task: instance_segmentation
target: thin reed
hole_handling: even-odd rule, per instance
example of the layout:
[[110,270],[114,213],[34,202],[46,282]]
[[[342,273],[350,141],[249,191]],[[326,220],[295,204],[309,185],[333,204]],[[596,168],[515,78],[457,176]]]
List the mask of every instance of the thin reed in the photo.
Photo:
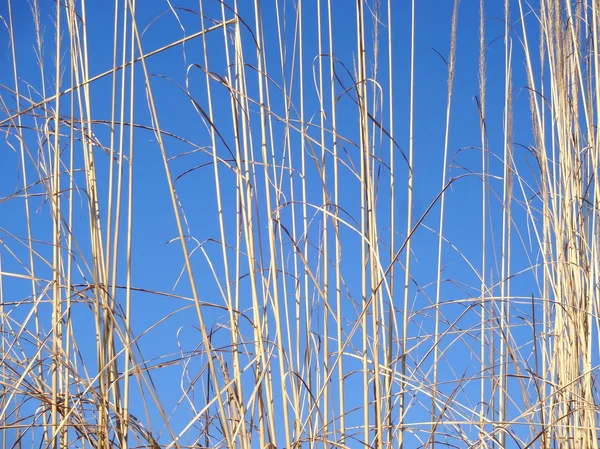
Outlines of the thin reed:
[[598,391],[600,278],[600,206],[598,121],[600,117],[600,4],[590,0],[488,1],[178,0],[63,0],[3,0],[0,40],[0,259],[0,448],[404,448],[426,447],[599,449],[600,395]]

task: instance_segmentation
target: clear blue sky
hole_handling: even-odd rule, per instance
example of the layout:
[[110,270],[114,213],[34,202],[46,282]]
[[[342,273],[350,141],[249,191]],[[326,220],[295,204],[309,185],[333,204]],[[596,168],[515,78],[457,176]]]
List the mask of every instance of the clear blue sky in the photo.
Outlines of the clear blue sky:
[[[449,53],[452,0],[417,1],[415,88],[415,218],[420,217],[441,189],[446,103],[447,68],[442,58]],[[138,128],[135,133],[133,286],[190,297],[190,290],[184,267],[160,152],[153,131]],[[147,59],[161,128],[200,147],[211,145],[209,130],[180,86],[188,84],[191,95],[203,107],[207,106],[204,74],[192,64],[204,64],[202,39],[196,39]],[[478,93],[478,0],[463,0],[460,5],[457,56],[450,136],[450,176],[480,171],[479,126],[475,97]],[[133,292],[133,333],[138,335],[170,313],[180,310],[138,341],[144,357],[154,363],[157,357],[176,358],[179,351],[198,351],[201,340],[191,302],[142,292]],[[9,236],[26,237],[23,200],[9,196],[23,188],[14,131],[4,127],[0,144],[0,232],[2,271],[25,274],[25,270],[7,249],[26,262],[27,250]],[[46,79],[42,82],[34,54],[35,36],[29,2],[15,0],[13,7],[20,90],[33,101],[40,101],[43,82],[48,96],[53,94],[54,46],[54,2],[40,1],[45,38]],[[223,282],[223,269],[220,247],[209,239],[219,239],[215,185],[211,164],[183,176],[175,185],[192,237],[205,248]],[[481,180],[475,175],[454,182],[446,201],[445,237],[479,270],[481,249]],[[176,16],[166,0],[138,1],[137,21],[145,53],[199,31],[198,1],[172,0]],[[502,2],[489,0],[486,9],[488,100],[488,127],[490,152],[501,159],[503,146],[504,30]],[[394,133],[401,151],[408,154],[410,50],[410,2],[393,2],[393,31]],[[425,310],[435,299],[437,235],[424,226],[414,235],[411,302],[413,311]],[[104,72],[112,67],[113,4],[105,1],[87,1],[90,76]],[[350,86],[351,76],[343,70],[342,63],[353,74],[356,55],[355,7],[349,0],[334,0],[333,4],[336,66],[341,83]],[[317,67],[318,46],[315,5],[311,2],[304,10],[305,117],[319,126],[319,106],[312,76]],[[444,245],[443,278],[457,281],[443,284],[442,301],[476,297],[480,282],[456,250]],[[283,115],[281,72],[274,1],[262,2],[264,32],[273,111]],[[191,417],[188,406],[176,404],[181,397],[181,364],[153,371],[153,379],[168,414],[177,407],[171,423],[176,434]],[[528,103],[520,46],[514,34],[515,143],[531,145]],[[479,365],[468,347],[479,344],[473,336],[459,342],[450,337],[440,347],[451,346],[450,366],[441,366],[440,382],[475,375]],[[343,273],[351,298],[360,299],[359,269],[360,251],[356,235],[344,230]],[[41,195],[32,199],[33,232],[39,254],[51,260],[51,246],[38,243],[51,240],[51,221],[48,201]],[[76,338],[90,368],[95,365],[95,337],[91,312],[83,306],[74,308]],[[224,305],[206,257],[199,250],[191,257],[202,301]],[[11,49],[6,28],[0,32],[0,96],[8,109],[14,111]],[[227,144],[233,148],[228,92],[213,83],[215,123]],[[228,168],[221,169],[227,239],[235,242],[235,178]],[[110,119],[111,77],[107,77],[91,85],[93,118],[106,121]],[[338,133],[357,142],[358,138],[356,107],[348,94],[338,102]],[[387,100],[386,8],[383,4],[378,81],[384,89],[383,124],[390,127]],[[400,242],[405,233],[406,164],[398,151],[395,164],[399,174],[397,216]],[[226,65],[221,30],[208,38],[210,70],[225,77]],[[347,171],[343,175],[343,207],[359,221],[359,199],[356,180]],[[137,65],[135,123],[151,127],[141,68]],[[210,161],[210,156],[199,152],[170,161],[173,177]],[[4,296],[18,302],[31,294],[28,281],[4,278]],[[295,1],[280,1],[287,9],[287,77],[291,69]],[[96,147],[96,160],[101,201],[106,201],[108,157]],[[539,295],[531,274],[523,274],[512,281],[515,296]],[[321,190],[314,164],[308,156],[309,202],[321,204]],[[415,315],[409,334],[413,337],[433,332],[433,316]],[[389,192],[381,187],[379,213],[382,234],[389,219]],[[478,399],[478,381],[459,393],[457,400],[474,408]],[[193,149],[191,145],[173,138],[164,139],[170,158]],[[204,308],[208,328],[228,320],[225,309]],[[514,273],[530,265],[515,237],[513,265]],[[417,406],[407,422],[427,421],[427,396],[415,396],[424,406]],[[347,382],[348,403],[362,404],[359,379]],[[85,196],[75,206],[76,223],[82,233],[87,222]],[[106,146],[110,136],[106,122],[94,124],[94,133]],[[254,30],[252,3],[241,1],[240,14]],[[204,16],[220,19],[220,3],[204,2]],[[455,327],[465,329],[480,322],[475,311],[464,316]],[[387,162],[388,138],[377,134],[376,149]],[[465,305],[444,306],[444,314],[450,321],[464,311]],[[125,284],[125,243],[122,239],[118,285]],[[247,60],[255,61],[250,31],[243,31]],[[131,412],[146,423],[138,395],[134,393]],[[439,211],[436,206],[423,224],[437,230]],[[282,148],[283,125],[274,122],[275,148]],[[258,107],[253,106],[254,140],[259,151]],[[347,144],[348,158],[358,167],[360,162],[356,148]],[[502,176],[502,164],[492,156],[490,169],[493,175]],[[32,152],[36,150],[36,134],[29,130],[24,136]],[[23,320],[30,309],[13,307],[13,319]],[[298,68],[291,101],[299,108]],[[90,257],[89,243],[83,236],[79,241],[83,257]],[[251,97],[258,98],[253,70],[249,66]],[[490,216],[500,218],[499,201],[494,197]],[[37,262],[38,276],[51,276],[50,269]],[[158,412],[150,412],[155,431],[161,427]],[[515,146],[516,157],[523,164],[527,152]],[[192,359],[189,372],[196,373],[203,362]],[[266,213],[261,210],[262,233],[266,240]],[[62,48],[65,68],[69,59],[66,39]],[[491,180],[491,187],[501,193],[502,180]],[[229,158],[226,146],[219,142],[219,156]],[[33,162],[27,161],[29,177],[36,180]],[[356,310],[347,304],[348,321],[356,318]],[[7,2],[0,3],[0,16],[7,18]],[[451,382],[439,390],[449,394],[456,384]],[[491,277],[497,283],[499,274],[490,262]],[[321,305],[315,317],[315,332],[322,316]],[[371,16],[367,16],[367,33],[374,31]],[[318,244],[318,225],[309,239]],[[69,104],[64,100],[60,111],[67,115]],[[30,192],[43,193],[42,185],[31,187]],[[397,288],[397,307],[401,308],[401,288]],[[359,412],[346,423],[361,422]],[[215,336],[228,343],[226,331]],[[203,397],[194,398],[197,408],[202,407]],[[512,10],[512,19],[517,25],[518,9]],[[372,47],[367,71],[372,75]],[[320,137],[316,125],[308,134]],[[24,123],[35,127],[33,119],[27,116]],[[83,173],[74,178],[83,186]],[[536,46],[537,36],[530,36],[532,46]],[[501,229],[496,220],[489,229]],[[167,433],[158,442],[170,442]],[[477,431],[465,428],[471,438]],[[89,282],[89,272],[79,282]],[[409,438],[407,448],[418,443]],[[82,155],[74,161],[81,168]],[[329,61],[323,58],[327,75]],[[21,108],[31,105],[22,99]],[[0,121],[7,116],[2,108]]]

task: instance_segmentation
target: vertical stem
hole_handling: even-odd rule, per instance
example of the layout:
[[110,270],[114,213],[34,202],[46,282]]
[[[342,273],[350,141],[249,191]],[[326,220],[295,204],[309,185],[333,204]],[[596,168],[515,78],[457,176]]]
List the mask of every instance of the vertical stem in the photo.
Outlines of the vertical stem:
[[389,116],[388,116],[389,128],[390,199],[390,250],[389,254],[391,266],[389,272],[389,286],[390,296],[388,309],[387,332],[386,369],[385,380],[385,394],[387,398],[387,444],[389,448],[393,448],[393,418],[394,404],[392,395],[394,366],[392,359],[393,349],[393,328],[395,324],[395,307],[394,303],[395,293],[395,268],[396,264],[391,262],[394,256],[396,243],[395,245],[396,224],[395,215],[396,211],[395,206],[396,199],[395,194],[396,186],[394,134],[394,101],[393,88],[394,84],[393,67],[393,41],[392,30],[393,26],[392,13],[392,0],[388,0],[387,4],[388,56],[388,100]]
[[485,360],[486,338],[486,309],[487,305],[486,300],[487,293],[486,288],[486,282],[487,218],[487,163],[486,114],[486,75],[485,52],[485,0],[480,0],[479,31],[479,105],[480,127],[481,157],[482,211],[482,246],[481,269],[481,282],[480,293],[481,297],[480,342],[481,377],[480,384],[480,420],[479,429],[480,447],[485,447],[484,439],[485,429],[485,411],[487,399],[485,392],[485,375],[486,369]]
[[407,190],[407,219],[405,247],[405,270],[404,287],[402,333],[402,350],[401,371],[400,378],[401,386],[399,411],[400,417],[399,425],[400,429],[399,448],[404,449],[405,432],[406,398],[406,387],[408,343],[409,305],[410,268],[411,258],[410,259],[412,244],[411,234],[413,227],[413,195],[414,173],[413,155],[414,153],[414,111],[415,89],[415,36],[416,30],[415,11],[416,7],[415,0],[411,0],[411,38],[410,51],[411,55],[410,70],[410,77],[409,124],[409,153]]
[[[334,63],[335,59],[333,39],[332,17],[331,0],[327,0],[328,18],[329,51],[330,83],[332,137],[334,194],[334,209],[333,213],[335,218],[333,222],[335,234],[335,266],[336,300],[336,320],[337,324],[336,343],[339,351],[343,344],[343,327],[342,308],[341,285],[341,245],[339,220],[340,188],[339,156],[338,151],[337,120],[337,111],[335,90],[336,76]],[[346,433],[345,416],[346,411],[345,406],[345,399],[343,357],[338,357],[338,403],[340,444],[345,444]]]
[[453,82],[454,78],[456,54],[456,39],[457,29],[459,0],[454,0],[452,19],[450,50],[448,62],[447,99],[445,130],[440,204],[439,226],[438,233],[436,296],[435,309],[435,324],[433,348],[434,353],[432,393],[431,420],[432,425],[430,439],[432,449],[435,447],[435,432],[437,424],[439,420],[437,416],[437,394],[438,382],[439,354],[440,337],[439,336],[441,297],[442,251],[442,247],[444,231],[445,205],[447,177],[450,125]]
[[56,94],[54,120],[54,136],[53,146],[54,154],[52,184],[53,241],[53,277],[52,300],[53,304],[52,327],[52,349],[51,386],[52,390],[51,415],[51,423],[52,447],[57,449],[59,441],[56,434],[58,422],[58,371],[60,363],[60,353],[62,337],[62,307],[60,283],[60,275],[61,271],[60,262],[61,235],[60,226],[61,213],[60,204],[60,153],[60,96],[61,64],[61,2],[56,3],[56,37],[55,90]]

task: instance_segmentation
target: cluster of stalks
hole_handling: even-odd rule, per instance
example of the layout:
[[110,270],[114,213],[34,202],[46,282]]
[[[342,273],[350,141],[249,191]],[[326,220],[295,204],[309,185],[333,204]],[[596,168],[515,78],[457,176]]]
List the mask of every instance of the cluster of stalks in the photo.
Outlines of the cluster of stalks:
[[[403,448],[430,447],[598,449],[598,318],[600,270],[598,204],[600,149],[596,128],[600,113],[600,4],[595,0],[429,2],[385,0],[115,0],[112,4],[90,0],[3,0],[0,84],[0,448]],[[432,70],[443,80],[438,84],[423,76]],[[466,88],[456,88],[458,78],[475,80]],[[427,94],[437,100],[420,107]]]

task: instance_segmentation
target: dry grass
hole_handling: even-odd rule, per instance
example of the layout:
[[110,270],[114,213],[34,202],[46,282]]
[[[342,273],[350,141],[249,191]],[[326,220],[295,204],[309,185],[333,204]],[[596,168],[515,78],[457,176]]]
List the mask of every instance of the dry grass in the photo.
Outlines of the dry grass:
[[115,0],[113,4],[89,1],[7,0],[1,10],[6,40],[0,90],[2,144],[0,158],[0,448],[357,448],[361,447],[598,448],[598,325],[600,250],[597,204],[600,147],[595,129],[600,113],[599,3],[592,1],[440,2],[438,12],[420,2],[379,1],[157,1]]

